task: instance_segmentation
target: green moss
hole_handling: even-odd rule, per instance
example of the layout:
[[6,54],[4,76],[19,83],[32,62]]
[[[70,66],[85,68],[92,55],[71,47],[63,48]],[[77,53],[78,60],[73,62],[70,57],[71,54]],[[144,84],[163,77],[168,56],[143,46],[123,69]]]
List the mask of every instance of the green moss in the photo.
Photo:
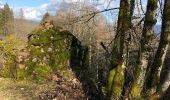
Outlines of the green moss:
[[39,47],[35,47],[31,46],[31,54],[33,55],[40,56],[44,53],[41,52],[41,48]]
[[[37,69],[36,67],[39,66],[41,66],[41,64],[44,64],[50,67],[53,71],[64,70],[62,69],[67,69],[68,65],[68,61],[70,58],[70,53],[69,49],[71,45],[73,35],[72,35],[68,32],[59,32],[57,28],[53,27],[48,29],[47,30],[45,26],[39,26],[41,27],[36,29],[31,33],[31,37],[29,39],[28,45],[28,49],[30,53],[30,54],[28,57],[29,60],[27,61],[28,71],[30,73],[31,73]],[[39,73],[37,76],[41,76]],[[68,72],[64,72],[65,74]],[[48,69],[43,69],[46,70]],[[41,25],[43,25],[42,23]],[[60,71],[62,72],[64,71]]]
[[141,89],[141,87],[136,84],[132,87],[131,94],[132,98],[139,97],[140,97]]
[[124,80],[124,69],[121,64],[119,65],[115,68],[112,69],[109,74],[108,86],[107,91],[108,91],[108,95],[111,96],[113,95],[115,98],[116,96],[116,98],[121,96],[123,86]]
[[[159,0],[149,0],[148,3],[149,6],[147,6],[148,12],[147,10],[146,17],[146,21],[144,21],[148,23],[146,24],[152,24],[149,26],[153,26],[151,25],[156,24],[157,21],[156,18],[152,18],[155,16],[155,17],[157,16],[150,14],[156,11],[158,4],[157,5],[158,1]],[[151,5],[153,6],[150,6]]]
[[39,81],[43,81],[47,79],[49,74],[52,70],[50,66],[46,65],[43,65],[39,66],[35,66],[34,70],[32,74],[33,74],[32,77],[34,79]]
[[158,0],[149,0],[149,5],[153,5],[151,7],[152,9],[151,10],[157,9],[158,4]]
[[27,73],[26,69],[18,69],[17,74],[17,80],[21,80],[28,79],[28,71]]
[[113,95],[117,97],[120,97],[121,95],[124,82],[124,68],[121,67],[124,65],[119,65],[117,68],[116,74],[115,74],[113,82]]
[[113,81],[115,74],[115,69],[113,69],[109,72],[109,76],[108,81],[107,91],[110,92],[112,91],[112,87],[111,89],[113,82]]
[[141,68],[141,64],[143,63],[139,62],[138,61],[139,64],[136,69],[135,76],[136,74],[134,82],[132,83],[133,85],[132,84],[131,94],[132,98],[139,97],[142,90],[142,86],[141,88],[140,84],[138,84],[137,80],[140,76],[141,73],[140,73],[142,69]]

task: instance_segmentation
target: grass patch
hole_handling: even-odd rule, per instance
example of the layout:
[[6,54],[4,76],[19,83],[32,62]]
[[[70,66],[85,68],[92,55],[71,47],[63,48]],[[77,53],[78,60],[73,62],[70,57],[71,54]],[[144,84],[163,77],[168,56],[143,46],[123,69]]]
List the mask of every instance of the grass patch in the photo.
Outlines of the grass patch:
[[49,90],[55,87],[55,83],[53,82],[48,82],[38,83],[24,80],[22,81],[15,81],[11,79],[7,78],[0,78],[0,100],[35,100],[39,99],[39,95],[41,92]]

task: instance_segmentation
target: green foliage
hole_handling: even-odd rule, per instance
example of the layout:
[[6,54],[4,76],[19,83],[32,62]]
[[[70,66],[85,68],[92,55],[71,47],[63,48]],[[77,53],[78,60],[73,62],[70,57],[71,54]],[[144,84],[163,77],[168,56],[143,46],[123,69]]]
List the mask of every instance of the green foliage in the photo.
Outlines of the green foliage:
[[5,62],[4,63],[4,67],[2,72],[2,76],[7,77],[16,78],[17,76],[17,54],[19,47],[19,45],[22,43],[18,42],[20,41],[16,39],[12,36],[8,36],[4,41],[0,41],[0,50],[1,56],[3,56]]
[[20,80],[29,79],[31,76],[28,74],[27,69],[23,68],[25,69],[18,69],[17,72],[17,80]]

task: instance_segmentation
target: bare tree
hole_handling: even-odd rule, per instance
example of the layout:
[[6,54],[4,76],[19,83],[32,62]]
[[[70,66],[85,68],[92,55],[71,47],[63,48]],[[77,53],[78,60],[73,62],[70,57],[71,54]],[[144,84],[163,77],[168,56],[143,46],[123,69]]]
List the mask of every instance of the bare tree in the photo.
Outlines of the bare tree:
[[134,0],[121,0],[120,3],[119,15],[118,19],[117,32],[115,37],[114,44],[112,49],[112,53],[111,64],[109,75],[108,90],[108,95],[111,99],[113,94],[114,98],[118,98],[121,97],[124,83],[125,79],[123,78],[125,77],[124,74],[126,66],[126,53],[127,55],[126,48],[126,43],[128,43],[128,37],[130,33],[131,25],[131,20],[133,13],[133,7],[135,6],[131,4],[134,4]]
[[[165,0],[163,14],[162,28],[162,32],[160,38],[159,46],[155,55],[155,59],[154,57],[153,62],[150,69],[151,69],[149,74],[147,78],[146,79],[147,83],[146,84],[146,90],[154,92],[156,92],[156,89],[159,83],[160,79],[160,75],[164,62],[168,49],[170,41],[170,10],[169,12],[170,6],[170,2],[169,0]],[[161,92],[165,92],[166,91],[170,84],[170,83],[166,81],[168,81],[168,78],[163,85],[159,86],[157,91]]]
[[139,56],[138,58],[136,67],[135,72],[135,76],[134,76],[135,78],[133,83],[131,92],[132,96],[132,97],[136,97],[140,96],[140,94],[142,90],[144,83],[145,76],[150,59],[152,50],[151,43],[152,45],[153,33],[153,27],[156,23],[157,6],[158,0],[148,0],[147,8],[145,16],[144,20],[145,18],[143,29],[141,40],[139,51]]

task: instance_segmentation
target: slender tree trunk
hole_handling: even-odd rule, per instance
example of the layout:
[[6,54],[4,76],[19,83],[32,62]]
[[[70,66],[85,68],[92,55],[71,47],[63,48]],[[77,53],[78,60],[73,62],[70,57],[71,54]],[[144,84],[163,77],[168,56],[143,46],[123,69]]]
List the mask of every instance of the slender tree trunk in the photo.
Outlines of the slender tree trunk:
[[[164,93],[170,85],[170,66],[168,62],[170,61],[170,58],[168,58],[168,61],[166,65],[165,63],[161,72],[161,76],[159,84],[157,88],[157,92],[160,93]],[[164,79],[161,79],[162,78]]]
[[153,27],[156,23],[156,16],[157,6],[158,0],[148,0],[147,9],[145,17],[144,25],[142,35],[140,47],[139,54],[138,52],[139,56],[137,62],[137,66],[135,70],[134,83],[133,81],[131,92],[132,97],[136,97],[140,96],[140,94],[144,84],[145,75],[147,70],[147,68],[149,61],[150,56],[152,51],[151,44],[153,36]]
[[[129,97],[129,93],[131,85],[132,77],[130,73],[130,70],[128,69],[131,69],[129,65],[129,55],[130,57],[129,50],[131,48],[129,48],[131,36],[131,31],[128,36],[130,36],[127,38],[129,38],[127,42],[126,43],[126,64],[125,77],[125,81],[123,86],[122,97],[121,99],[124,100]],[[134,9],[135,5],[135,0],[131,0],[130,4],[131,2],[130,7],[130,16],[133,16]],[[132,26],[133,26],[131,22],[131,28],[132,30]],[[132,17],[131,18],[132,21]]]
[[121,97],[124,83],[124,76],[126,60],[126,52],[125,43],[127,42],[127,38],[129,31],[130,33],[131,21],[132,16],[131,11],[131,1],[133,0],[121,0],[120,3],[119,15],[118,20],[117,32],[114,43],[112,50],[112,57],[110,70],[109,74],[108,87],[108,96],[110,99],[113,95],[114,99],[119,98]]
[[[156,87],[157,87],[159,83],[161,70],[165,59],[165,57],[167,53],[170,41],[170,0],[165,0],[164,7],[163,17],[162,26],[162,31],[160,40],[158,49],[157,50],[155,57],[152,64],[150,72],[147,78],[146,89],[152,91],[151,93],[155,92],[156,91]],[[163,91],[163,92],[167,90],[165,89],[160,88],[163,86],[164,88],[163,84],[162,86],[158,88],[158,91]],[[169,86],[170,84],[170,83],[165,81],[165,83],[169,83],[165,85]]]

